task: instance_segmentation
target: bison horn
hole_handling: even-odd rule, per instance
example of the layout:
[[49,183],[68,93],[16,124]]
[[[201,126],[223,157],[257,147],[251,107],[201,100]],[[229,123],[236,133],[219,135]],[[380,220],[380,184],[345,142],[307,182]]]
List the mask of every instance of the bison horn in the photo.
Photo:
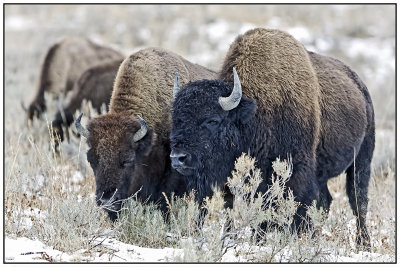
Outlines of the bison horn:
[[78,133],[86,138],[90,137],[89,136],[89,132],[86,128],[81,125],[81,122],[80,122],[83,115],[83,113],[81,113],[79,117],[77,119],[75,123],[75,126],[78,132]]
[[176,72],[175,75],[174,81],[173,94],[173,95],[174,100],[176,96],[180,89],[179,87],[178,72]]
[[137,115],[138,118],[140,122],[141,126],[141,128],[134,134],[133,141],[136,142],[140,140],[146,135],[148,130],[146,121],[139,115]]
[[221,107],[226,111],[232,110],[238,106],[241,100],[242,96],[242,90],[241,86],[240,81],[235,68],[233,68],[234,80],[234,86],[230,95],[231,96],[225,97],[219,97],[218,101]]

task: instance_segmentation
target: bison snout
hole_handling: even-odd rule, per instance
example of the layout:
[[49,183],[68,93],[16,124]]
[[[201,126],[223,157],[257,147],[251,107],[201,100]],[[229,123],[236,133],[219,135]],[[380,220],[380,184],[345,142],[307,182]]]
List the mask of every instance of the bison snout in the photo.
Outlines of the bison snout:
[[187,166],[191,159],[191,155],[187,153],[176,153],[172,152],[170,155],[172,166],[175,168],[183,167]]
[[176,151],[173,150],[170,155],[171,160],[171,164],[173,168],[183,175],[192,175],[194,170],[196,167],[193,159],[191,154],[185,152],[179,151],[180,152]]

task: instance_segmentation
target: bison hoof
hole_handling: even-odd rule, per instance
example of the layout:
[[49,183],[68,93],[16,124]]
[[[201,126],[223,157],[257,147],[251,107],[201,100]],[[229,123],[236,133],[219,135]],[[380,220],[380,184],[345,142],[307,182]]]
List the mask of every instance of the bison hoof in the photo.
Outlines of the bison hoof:
[[365,251],[369,252],[371,251],[371,247],[370,238],[368,234],[367,233],[363,233],[363,234],[357,236],[356,240],[357,246],[357,250],[360,251]]

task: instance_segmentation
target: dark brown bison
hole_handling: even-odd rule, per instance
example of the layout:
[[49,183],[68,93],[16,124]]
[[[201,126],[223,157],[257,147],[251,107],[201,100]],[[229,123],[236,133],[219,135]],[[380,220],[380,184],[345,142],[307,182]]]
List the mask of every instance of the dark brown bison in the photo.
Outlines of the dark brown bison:
[[35,98],[26,110],[28,119],[32,120],[35,116],[39,118],[46,109],[45,97],[45,92],[50,93],[54,99],[64,96],[73,88],[73,84],[81,75],[85,70],[101,62],[117,59],[123,59],[123,55],[114,49],[96,44],[86,39],[75,37],[73,38],[66,38],[50,47],[45,57],[41,70],[38,90]]
[[[169,156],[170,152],[169,138],[170,126],[170,104],[173,98],[173,76],[175,72],[181,73],[180,78],[185,83],[200,79],[209,79],[216,78],[216,73],[201,66],[193,64],[176,54],[159,48],[148,48],[133,54],[123,61],[116,78],[111,100],[109,113],[100,116],[91,120],[88,124],[87,129],[80,124],[80,117],[76,123],[78,131],[87,138],[87,143],[90,148],[87,153],[87,159],[93,169],[96,181],[96,195],[97,203],[108,209],[110,218],[115,219],[118,211],[121,207],[121,201],[136,193],[140,200],[161,201],[161,208],[166,208],[162,192],[169,193],[174,192],[178,195],[182,195],[186,190],[186,186],[180,174],[171,168]],[[137,118],[137,114],[142,116],[146,121]]]
[[74,84],[73,88],[64,106],[57,112],[53,121],[52,122],[52,127],[54,135],[58,135],[60,137],[60,141],[64,141],[64,134],[63,127],[68,128],[74,120],[73,115],[76,110],[80,109],[82,103],[84,99],[90,101],[93,107],[100,113],[102,105],[105,104],[107,111],[110,101],[114,83],[119,67],[124,59],[118,59],[100,63],[86,70]]
[[270,183],[272,169],[271,162],[278,157],[292,156],[293,172],[286,186],[292,190],[296,200],[300,205],[294,218],[293,229],[301,230],[307,217],[306,210],[315,199],[318,205],[328,211],[332,199],[327,188],[327,180],[343,172],[347,173],[347,192],[351,207],[357,218],[357,243],[370,248],[370,241],[365,222],[368,203],[368,184],[370,177],[370,165],[374,147],[374,113],[371,99],[366,87],[355,72],[338,60],[306,51],[300,43],[287,33],[277,30],[255,29],[237,37],[230,47],[217,80],[206,80],[189,83],[178,92],[173,103],[173,116],[171,134],[171,158],[172,166],[185,176],[189,189],[196,189],[200,200],[212,194],[212,185],[216,184],[222,188],[234,166],[234,160],[244,152],[255,158],[257,166],[261,169],[264,179],[259,188],[260,192],[266,192]]

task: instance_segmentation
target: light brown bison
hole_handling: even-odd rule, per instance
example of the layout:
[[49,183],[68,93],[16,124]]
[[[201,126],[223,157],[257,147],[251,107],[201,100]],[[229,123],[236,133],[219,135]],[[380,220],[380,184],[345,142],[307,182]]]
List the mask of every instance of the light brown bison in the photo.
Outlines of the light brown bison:
[[[87,153],[87,159],[93,169],[96,181],[96,193],[97,203],[108,209],[110,218],[115,219],[121,206],[121,201],[138,192],[137,197],[142,200],[161,201],[161,208],[166,209],[162,192],[169,193],[174,192],[178,195],[182,195],[186,191],[186,187],[181,175],[171,168],[169,156],[170,152],[169,138],[170,126],[170,104],[173,98],[173,80],[175,72],[179,72],[181,80],[185,83],[200,79],[211,79],[216,78],[216,73],[199,65],[191,63],[177,54],[158,48],[148,48],[133,54],[123,61],[117,75],[111,100],[109,113],[100,116],[91,120],[88,124],[87,129],[80,124],[80,116],[76,122],[77,130],[87,138],[87,143],[90,148]],[[141,115],[138,120],[137,115]]]
[[65,105],[57,113],[52,123],[52,127],[54,134],[60,136],[60,141],[64,141],[64,134],[63,127],[68,128],[74,120],[73,115],[76,110],[80,109],[82,103],[84,99],[90,101],[93,107],[100,113],[102,105],[105,104],[107,112],[110,101],[114,83],[119,67],[124,59],[119,59],[100,63],[86,70],[74,84],[72,91],[70,93]]
[[80,77],[85,70],[99,63],[116,59],[122,59],[123,55],[114,49],[96,44],[86,39],[75,37],[73,38],[67,38],[51,46],[46,55],[41,70],[39,84],[36,96],[27,109],[27,116],[30,121],[35,117],[39,117],[46,109],[45,97],[45,92],[49,93],[55,99],[65,96],[73,87],[74,82]]

